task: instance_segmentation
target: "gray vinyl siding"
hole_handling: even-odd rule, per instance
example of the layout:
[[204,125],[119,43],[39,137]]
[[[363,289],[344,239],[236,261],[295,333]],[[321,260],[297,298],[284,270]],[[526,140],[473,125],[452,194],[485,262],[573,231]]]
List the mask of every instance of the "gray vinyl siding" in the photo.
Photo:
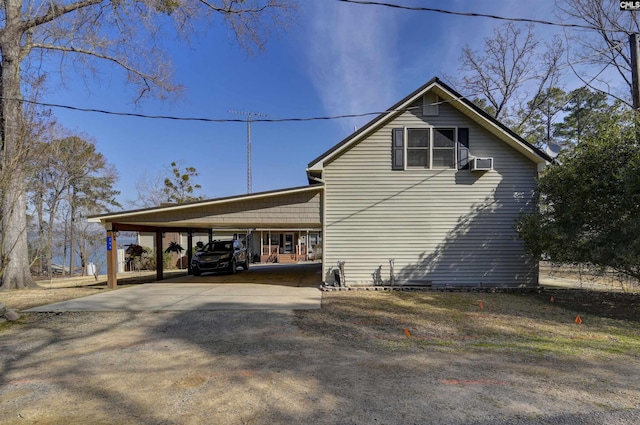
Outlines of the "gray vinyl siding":
[[[349,285],[388,284],[390,279],[390,259],[394,260],[396,284],[429,283],[436,285],[492,286],[533,285],[537,283],[537,264],[525,254],[523,242],[517,238],[513,223],[522,210],[532,208],[531,196],[535,183],[536,165],[448,104],[439,105],[439,116],[419,116],[421,108],[414,113],[406,112],[324,166],[326,213],[324,235],[325,247],[324,256],[325,280],[333,281],[332,270],[340,260],[345,262],[345,278]],[[469,127],[469,156],[494,158],[494,170],[485,173],[448,169],[393,171],[391,167],[392,128],[422,126],[426,125],[441,127]]]

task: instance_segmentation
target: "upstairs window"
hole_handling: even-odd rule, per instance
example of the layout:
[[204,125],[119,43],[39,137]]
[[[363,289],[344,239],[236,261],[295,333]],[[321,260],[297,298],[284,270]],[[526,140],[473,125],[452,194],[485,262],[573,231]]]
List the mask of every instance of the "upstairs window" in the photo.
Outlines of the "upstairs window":
[[434,140],[433,145],[433,168],[455,168],[455,154],[456,150],[455,135],[455,129],[451,128],[434,128],[433,131]]
[[[429,169],[437,169],[456,168],[458,158],[467,159],[460,151],[461,142],[456,139],[469,133],[467,129],[425,127],[423,128],[399,128],[393,129],[392,159],[392,170],[401,170],[418,168]],[[464,143],[468,147],[468,140]]]
[[416,128],[409,128],[407,131],[407,141],[406,145],[407,155],[406,154],[407,162],[407,167],[411,167],[430,168],[430,129]]

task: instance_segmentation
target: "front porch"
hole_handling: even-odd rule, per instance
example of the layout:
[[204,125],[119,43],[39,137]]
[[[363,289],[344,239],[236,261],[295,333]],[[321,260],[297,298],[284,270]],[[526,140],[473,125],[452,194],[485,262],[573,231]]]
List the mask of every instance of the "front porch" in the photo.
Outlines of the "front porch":
[[[259,235],[260,240],[259,245],[261,248],[259,258],[259,263],[274,263],[289,264],[307,261],[314,261],[322,258],[321,238],[321,234],[319,230],[304,230],[306,231],[294,230],[290,231],[260,230]],[[258,259],[254,257],[254,261]]]

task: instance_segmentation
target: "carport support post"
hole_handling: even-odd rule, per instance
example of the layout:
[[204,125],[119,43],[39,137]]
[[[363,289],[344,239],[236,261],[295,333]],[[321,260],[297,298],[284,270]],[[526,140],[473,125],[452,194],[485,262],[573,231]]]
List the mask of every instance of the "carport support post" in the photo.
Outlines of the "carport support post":
[[107,230],[107,285],[108,289],[116,289],[117,285],[117,252],[116,233],[110,226]]
[[162,241],[163,237],[163,232],[159,230],[156,230],[155,240],[156,244],[155,250],[156,252],[156,265],[157,279],[158,281],[163,280],[163,245]]
[[192,274],[191,262],[193,253],[193,231],[192,229],[188,229],[187,236],[187,267],[188,275]]

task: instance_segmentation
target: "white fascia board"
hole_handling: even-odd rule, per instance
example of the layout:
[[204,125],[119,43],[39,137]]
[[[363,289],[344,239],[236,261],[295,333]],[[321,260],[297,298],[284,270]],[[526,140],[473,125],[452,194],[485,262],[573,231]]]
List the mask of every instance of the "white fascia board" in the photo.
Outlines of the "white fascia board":
[[427,92],[431,90],[437,83],[433,83],[401,104],[396,106],[394,110],[385,113],[386,115],[374,124],[367,128],[362,133],[358,134],[346,143],[337,149],[318,161],[309,169],[314,171],[323,169],[325,163],[330,161],[337,156],[341,155],[344,151],[350,149],[353,145],[357,143],[362,139],[369,136],[373,132],[377,131],[381,127],[385,125],[392,119],[404,112],[409,105],[422,97]]
[[[476,118],[471,118],[475,121],[515,149],[537,164],[546,163],[548,162],[539,155],[529,146],[525,145],[508,133],[494,122],[485,118],[465,103],[459,100],[456,96],[439,85],[436,90],[441,97],[445,97],[453,101],[452,104],[458,105],[460,109],[464,109],[464,114],[468,116],[472,115]],[[483,125],[479,123],[484,123],[487,125]]]

